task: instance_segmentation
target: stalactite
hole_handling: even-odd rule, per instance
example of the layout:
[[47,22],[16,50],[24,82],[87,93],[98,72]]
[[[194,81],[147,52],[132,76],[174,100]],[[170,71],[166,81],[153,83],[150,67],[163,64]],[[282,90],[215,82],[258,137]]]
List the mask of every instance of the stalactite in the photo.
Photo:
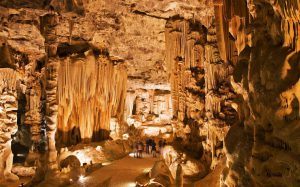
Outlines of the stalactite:
[[[178,19],[180,20],[171,20],[167,23],[165,35],[166,35],[166,58],[167,68],[170,78],[172,95],[173,111],[173,115],[181,121],[185,118],[186,112],[188,108],[193,108],[192,111],[196,108],[188,106],[194,106],[194,100],[188,100],[187,97],[188,91],[186,90],[191,81],[195,79],[199,75],[192,75],[191,69],[196,69],[203,68],[204,54],[204,49],[201,44],[203,35],[201,24],[197,23],[193,23]],[[191,103],[187,103],[187,101],[191,101]]]
[[[108,138],[105,132],[111,128],[109,127],[111,117],[116,117],[121,123],[123,119],[126,91],[126,80],[127,82],[126,68],[122,64],[114,66],[106,57],[100,57],[96,59],[93,54],[88,54],[86,58],[80,59],[72,58],[72,57],[65,59],[62,63],[59,71],[58,84],[58,91],[57,95],[59,108],[58,121],[58,135],[59,139],[62,144],[73,144],[80,140],[84,141],[99,140]],[[79,131],[80,136],[78,141],[72,134],[76,131]]]

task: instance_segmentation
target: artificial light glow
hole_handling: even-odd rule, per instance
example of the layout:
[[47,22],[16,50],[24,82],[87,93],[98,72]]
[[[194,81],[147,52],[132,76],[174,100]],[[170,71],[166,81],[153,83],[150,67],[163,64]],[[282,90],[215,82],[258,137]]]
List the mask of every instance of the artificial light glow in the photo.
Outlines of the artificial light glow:
[[152,168],[146,168],[143,170],[143,174],[144,172],[145,174],[150,172]]
[[135,153],[130,153],[129,156],[134,158],[135,157]]
[[82,182],[80,183],[84,182],[85,178],[83,175],[80,175],[79,178],[79,182]]
[[125,133],[127,134],[123,134],[122,136],[123,140],[128,140],[129,136],[129,134]]
[[102,163],[103,166],[110,165],[112,163],[110,162],[106,162]]
[[85,155],[85,153],[80,151],[77,151],[75,154],[75,155],[79,160],[81,164],[82,167],[83,163],[85,163],[89,164],[91,162],[91,158]]
[[136,187],[136,183],[132,182],[127,183],[125,186],[128,187]]

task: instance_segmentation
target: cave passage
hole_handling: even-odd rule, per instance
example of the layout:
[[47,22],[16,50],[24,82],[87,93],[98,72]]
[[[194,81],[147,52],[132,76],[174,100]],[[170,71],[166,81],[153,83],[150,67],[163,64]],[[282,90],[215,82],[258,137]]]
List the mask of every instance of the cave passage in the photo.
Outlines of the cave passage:
[[300,0],[238,0],[209,0],[203,1],[163,0],[113,0],[109,1],[97,0],[1,0],[0,5],[0,186],[56,187],[73,186],[141,187],[160,186],[173,187],[194,186],[224,187],[281,186],[300,186],[300,148],[299,144],[300,130],[300,25]]

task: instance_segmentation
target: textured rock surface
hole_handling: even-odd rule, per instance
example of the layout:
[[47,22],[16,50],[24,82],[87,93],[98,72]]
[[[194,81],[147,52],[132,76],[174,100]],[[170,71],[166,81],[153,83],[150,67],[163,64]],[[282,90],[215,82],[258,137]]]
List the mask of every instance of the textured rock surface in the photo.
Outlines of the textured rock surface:
[[0,101],[0,173],[1,177],[7,180],[11,180],[13,181],[18,180],[18,177],[11,172],[13,164],[13,154],[11,148],[11,143],[12,139],[11,136],[17,132],[17,116],[16,81],[16,73],[13,69],[4,68],[0,70],[0,94],[1,92]]
[[[180,141],[186,152],[193,152],[196,159],[207,158],[212,170],[222,156],[226,155],[226,166],[221,177],[221,186],[299,186],[299,132],[300,104],[299,59],[300,39],[299,35],[300,9],[299,0],[193,0],[189,1],[179,0],[150,1],[144,0],[48,0],[1,0],[0,5],[0,138],[0,174],[11,180],[18,179],[11,173],[12,163],[11,142],[18,125],[22,129],[29,126],[33,151],[48,151],[46,158],[54,169],[57,158],[57,147],[109,138],[109,134],[115,139],[120,138],[126,124],[144,128],[144,134],[158,135],[162,131]],[[176,167],[179,170],[179,181],[186,166]],[[120,149],[121,145],[110,145],[114,149]],[[25,146],[32,146],[26,141]]]
[[[299,1],[255,1],[235,3],[229,1],[216,5],[219,10],[223,10],[218,21],[226,28],[218,33],[226,42],[222,44],[225,52],[230,52],[230,33],[233,37],[238,54],[238,58],[232,83],[236,91],[243,100],[239,105],[240,117],[240,123],[231,129],[225,141],[227,156],[227,169],[224,170],[223,183],[227,185],[250,186],[256,185],[271,186],[299,186],[299,162],[296,158],[299,153],[297,140],[299,135],[299,63]],[[228,15],[225,19],[219,19]]]

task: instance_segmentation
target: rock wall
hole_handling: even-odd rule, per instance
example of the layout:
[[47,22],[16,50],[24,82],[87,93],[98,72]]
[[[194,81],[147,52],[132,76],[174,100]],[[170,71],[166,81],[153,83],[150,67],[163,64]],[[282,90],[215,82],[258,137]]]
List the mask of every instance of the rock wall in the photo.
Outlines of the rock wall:
[[227,163],[221,179],[221,185],[227,186],[299,186],[299,162],[297,158],[299,154],[298,144],[299,130],[299,75],[299,58],[299,1],[295,0],[287,1],[262,1],[258,0],[237,2],[228,0],[229,1],[217,1],[215,5],[217,25],[217,34],[220,39],[218,41],[221,57],[224,61],[234,61],[234,55],[230,55],[233,48],[237,51],[237,58],[231,83],[240,100],[238,107],[240,121],[230,129],[225,140]]
[[[1,98],[14,97],[13,106],[20,100],[18,108],[19,125],[30,125],[33,142],[39,142],[40,136],[39,132],[45,117],[47,124],[48,148],[50,152],[49,161],[55,161],[56,157],[55,134],[59,134],[64,144],[72,144],[80,140],[93,138],[97,140],[105,135],[93,136],[94,132],[99,132],[101,128],[114,130],[117,134],[119,121],[132,114],[136,100],[135,110],[139,113],[160,115],[166,110],[172,111],[178,122],[174,127],[178,136],[181,132],[185,137],[196,137],[190,145],[201,142],[205,151],[212,153],[211,157],[215,160],[222,153],[226,153],[227,161],[221,180],[223,186],[299,186],[299,129],[299,43],[299,0],[239,0],[189,1],[177,0],[153,1],[141,0],[109,1],[97,0],[92,1],[80,0],[49,1],[27,0],[2,0],[0,4],[0,65],[1,79],[7,75],[7,71],[17,71],[17,89],[7,89],[1,93]],[[144,88],[140,90],[134,89],[126,91],[126,64],[128,76],[138,84],[143,84]],[[168,102],[170,95],[158,93],[154,90],[171,90],[172,108]],[[8,116],[2,107],[1,119],[15,116],[15,110]],[[123,117],[123,111],[125,96],[128,106]],[[9,132],[9,136],[15,131],[15,123]],[[11,123],[6,121],[1,125],[6,128]],[[10,142],[10,137],[6,139],[6,133],[3,142]],[[6,148],[11,156],[9,143]],[[169,79],[171,87],[167,87]]]

